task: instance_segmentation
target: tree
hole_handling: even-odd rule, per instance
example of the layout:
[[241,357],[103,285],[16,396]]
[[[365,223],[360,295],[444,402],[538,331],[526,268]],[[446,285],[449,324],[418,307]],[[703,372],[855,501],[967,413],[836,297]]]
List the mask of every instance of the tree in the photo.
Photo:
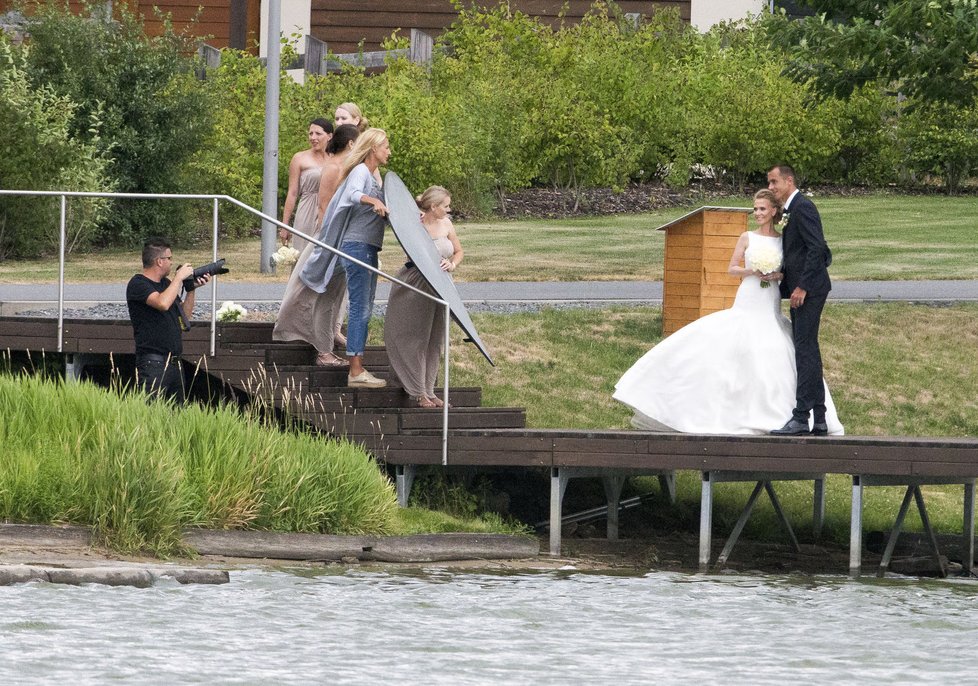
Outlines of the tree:
[[973,104],[978,94],[978,0],[799,0],[799,4],[815,9],[816,15],[796,21],[789,20],[783,11],[768,20],[769,35],[774,43],[787,51],[788,59],[785,73],[798,82],[811,84],[818,96],[846,98],[863,85],[875,84],[902,94],[919,104],[943,104],[966,107]]
[[[112,191],[113,186],[107,172],[109,160],[98,151],[100,121],[95,114],[89,117],[86,141],[74,135],[70,127],[75,121],[78,104],[46,87],[36,87],[30,82],[26,68],[25,49],[15,49],[0,31],[0,128],[3,132],[3,142],[0,146],[0,185],[8,189],[45,190]],[[60,240],[58,199],[27,196],[1,196],[0,201],[0,261],[8,257],[36,257],[57,249]],[[66,204],[66,250],[84,246],[91,240],[98,224],[107,214],[107,201],[103,199],[73,199]]]
[[[194,79],[194,44],[188,35],[175,33],[167,22],[163,36],[147,37],[141,19],[120,2],[110,20],[95,3],[81,3],[92,16],[79,16],[65,11],[64,2],[48,0],[36,6],[24,25],[28,34],[25,71],[35,88],[46,88],[76,104],[68,132],[76,139],[94,144],[99,154],[111,160],[109,169],[119,192],[172,193],[182,191],[182,177],[187,161],[209,131],[210,123],[205,94]],[[139,244],[147,235],[165,234],[175,241],[194,231],[187,203],[121,200],[113,202],[99,238],[104,242]],[[102,122],[94,138],[89,120],[95,115]]]

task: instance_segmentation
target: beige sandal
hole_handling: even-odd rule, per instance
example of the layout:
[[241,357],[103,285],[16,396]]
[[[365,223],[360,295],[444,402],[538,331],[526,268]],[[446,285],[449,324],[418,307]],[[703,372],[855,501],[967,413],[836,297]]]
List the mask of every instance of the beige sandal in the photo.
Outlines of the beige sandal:
[[331,352],[326,352],[317,354],[315,362],[316,366],[325,367],[345,368],[349,367],[349,362],[339,357]]
[[435,403],[429,398],[425,396],[419,396],[413,399],[414,403],[417,407],[425,409],[436,409],[440,406]]

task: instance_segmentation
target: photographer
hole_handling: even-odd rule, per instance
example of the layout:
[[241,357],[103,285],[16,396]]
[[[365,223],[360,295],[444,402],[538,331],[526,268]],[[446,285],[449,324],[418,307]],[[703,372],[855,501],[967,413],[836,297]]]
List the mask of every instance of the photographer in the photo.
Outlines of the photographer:
[[[137,380],[151,394],[169,398],[181,405],[185,399],[184,381],[180,357],[182,353],[181,330],[186,330],[192,314],[195,300],[195,292],[191,289],[181,303],[180,294],[183,281],[194,274],[193,266],[186,264],[178,266],[172,282],[169,278],[173,258],[171,246],[162,239],[154,238],[145,243],[142,253],[143,272],[133,276],[127,286],[126,296],[130,319],[134,330]],[[194,281],[197,286],[205,285],[211,277],[205,274]]]

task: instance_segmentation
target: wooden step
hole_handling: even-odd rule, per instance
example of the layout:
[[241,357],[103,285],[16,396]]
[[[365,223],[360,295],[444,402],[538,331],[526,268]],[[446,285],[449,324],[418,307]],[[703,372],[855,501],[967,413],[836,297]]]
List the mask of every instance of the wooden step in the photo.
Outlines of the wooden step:
[[272,343],[272,333],[274,326],[274,322],[236,322],[227,324],[218,323],[217,335],[222,345],[229,343]]
[[[550,467],[553,462],[553,441],[546,435],[538,435],[532,430],[517,430],[511,434],[505,429],[467,430],[451,430],[448,437],[448,463],[455,465]],[[426,430],[402,433],[397,435],[347,434],[347,439],[362,445],[376,455],[379,460],[388,464],[442,464],[442,437],[440,433]]]
[[[452,407],[449,411],[449,429],[482,428],[522,428],[526,426],[525,408],[480,407],[476,408]],[[414,408],[400,410],[401,421],[400,426],[401,431],[424,430],[441,430],[443,418],[441,410]]]
[[[379,389],[349,388],[309,389],[306,383],[301,385],[273,387],[270,396],[266,395],[266,399],[272,400],[279,408],[287,397],[292,402],[309,402],[313,407],[326,411],[359,410],[357,409],[409,408],[413,407],[413,400],[400,388],[391,386]],[[481,387],[461,387],[451,389],[450,402],[453,407],[466,408],[479,407],[481,403]],[[436,389],[438,396],[442,397],[441,389]]]
[[[287,366],[314,365],[317,353],[316,349],[304,342],[275,342],[261,343],[232,341],[228,342],[221,341],[219,345],[219,349],[222,355],[233,355],[256,358],[268,367],[277,366]],[[364,362],[368,368],[372,365],[388,365],[388,359],[385,347],[369,346],[364,350]],[[341,358],[344,352],[340,349],[337,353]]]
[[[300,365],[314,365],[317,354],[316,349],[306,343],[298,342],[290,342],[286,343],[276,342],[264,345],[266,365],[270,366],[275,365],[283,366]],[[374,366],[385,366],[389,364],[386,349],[382,347],[369,346],[365,349],[363,358],[364,364],[368,369]],[[343,350],[338,350],[337,355],[343,358]]]
[[[291,383],[295,385],[302,383],[303,387],[313,391],[329,391],[335,389],[347,389],[349,375],[348,368],[326,367],[311,365],[283,365],[273,367],[268,369],[269,376],[278,379],[282,384]],[[389,386],[396,386],[396,380],[389,367],[378,365],[366,367],[372,374],[387,381]]]
[[[385,412],[378,408],[374,410],[321,411],[299,412],[296,416],[322,430],[335,435],[358,434],[373,436],[392,436],[407,431],[441,431],[443,415],[439,410],[415,408],[391,408]],[[521,408],[474,408],[452,407],[449,412],[449,429],[482,428],[521,428],[525,426],[525,410]]]

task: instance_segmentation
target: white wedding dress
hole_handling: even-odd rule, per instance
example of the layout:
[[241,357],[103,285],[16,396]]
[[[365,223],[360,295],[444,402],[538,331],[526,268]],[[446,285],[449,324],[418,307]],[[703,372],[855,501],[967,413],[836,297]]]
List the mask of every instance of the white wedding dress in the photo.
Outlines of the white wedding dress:
[[[790,417],[795,404],[796,372],[790,321],[781,314],[779,290],[776,283],[764,289],[758,276],[743,278],[732,308],[707,315],[687,325],[666,338],[635,363],[617,383],[614,398],[634,409],[633,426],[645,430],[713,434],[764,434],[783,425]],[[841,435],[844,431],[826,385],[826,420],[830,434]],[[749,232],[749,245],[764,240],[781,252],[781,238],[764,236]]]

